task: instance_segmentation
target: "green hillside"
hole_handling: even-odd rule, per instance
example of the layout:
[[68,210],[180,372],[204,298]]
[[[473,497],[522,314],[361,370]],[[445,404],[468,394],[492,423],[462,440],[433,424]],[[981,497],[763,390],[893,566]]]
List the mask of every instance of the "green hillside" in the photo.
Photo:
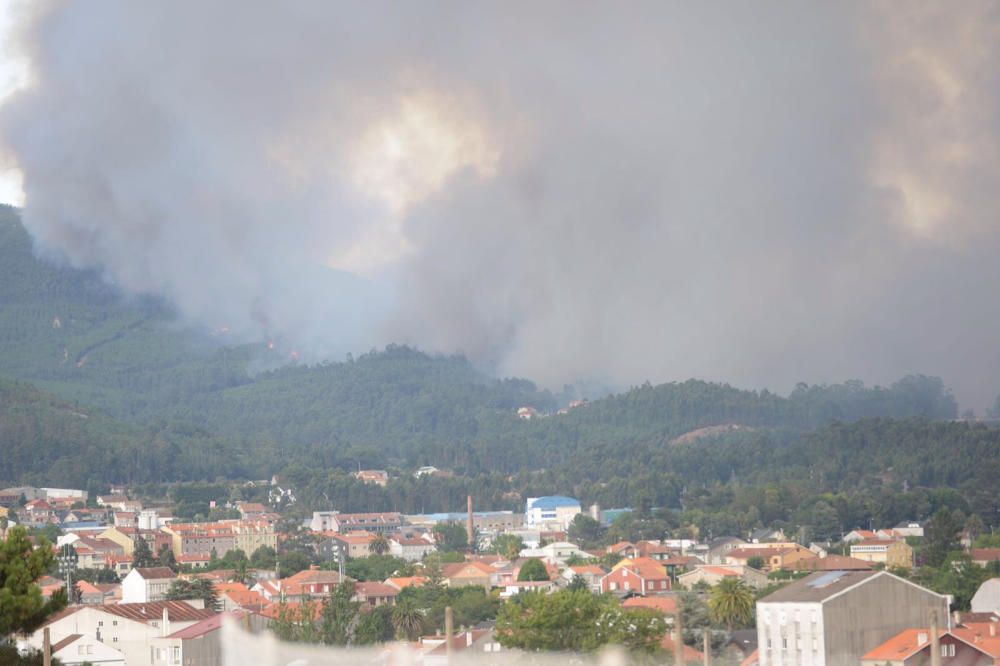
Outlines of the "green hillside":
[[[398,345],[342,361],[309,366],[290,365],[252,374],[270,360],[265,345],[225,346],[225,340],[178,326],[168,308],[152,299],[125,298],[94,273],[59,267],[33,257],[30,240],[12,208],[1,208],[0,217],[0,378],[0,417],[0,482],[72,485],[107,482],[158,483],[223,478],[262,478],[279,471],[297,481],[306,505],[350,508],[451,509],[469,492],[484,506],[517,506],[519,496],[563,492],[608,505],[701,506],[719,521],[723,507],[748,501],[771,486],[780,496],[823,492],[882,497],[890,507],[903,487],[960,490],[963,502],[987,506],[998,470],[1000,431],[986,426],[948,422],[957,415],[956,401],[938,378],[912,376],[882,389],[855,382],[826,386],[800,385],[788,396],[699,381],[639,386],[555,415],[573,395],[554,395],[525,380],[490,378],[462,357],[432,356]],[[397,469],[402,478],[385,489],[357,484],[346,472],[360,465]],[[454,479],[415,480],[404,473],[424,463],[455,471]],[[542,415],[526,422],[515,415],[519,406],[534,406]]]

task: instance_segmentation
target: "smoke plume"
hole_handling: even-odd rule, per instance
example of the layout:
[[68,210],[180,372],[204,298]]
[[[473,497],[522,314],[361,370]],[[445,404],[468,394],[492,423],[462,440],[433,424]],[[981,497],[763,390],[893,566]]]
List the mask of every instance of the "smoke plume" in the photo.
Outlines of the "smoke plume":
[[705,3],[402,3],[112,2],[49,4],[26,13],[16,44],[30,60],[30,83],[0,110],[1,140],[25,174],[25,222],[42,252],[80,266],[97,267],[126,290],[164,295],[192,321],[227,326],[248,338],[278,337],[317,357],[394,341],[455,353],[552,385],[580,381],[620,384],[701,377],[786,391],[797,381],[889,381],[910,372],[942,375],[964,403],[984,407],[999,388],[1000,285],[1000,15],[994,2],[829,3],[773,6]]

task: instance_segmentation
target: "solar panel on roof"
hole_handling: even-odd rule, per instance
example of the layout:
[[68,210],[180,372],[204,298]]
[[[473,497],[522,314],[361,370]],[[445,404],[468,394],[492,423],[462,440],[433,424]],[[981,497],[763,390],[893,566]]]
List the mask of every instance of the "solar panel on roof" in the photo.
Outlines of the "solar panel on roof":
[[808,583],[808,586],[814,588],[821,588],[836,582],[846,574],[846,571],[833,571],[825,573]]

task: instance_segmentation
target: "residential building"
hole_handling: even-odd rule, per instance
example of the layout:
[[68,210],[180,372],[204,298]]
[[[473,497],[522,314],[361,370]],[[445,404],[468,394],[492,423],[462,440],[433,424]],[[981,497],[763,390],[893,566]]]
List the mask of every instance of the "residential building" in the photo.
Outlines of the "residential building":
[[373,607],[385,605],[394,605],[396,597],[400,591],[394,587],[383,583],[375,582],[356,582],[353,600]]
[[445,585],[452,587],[477,586],[484,587],[488,592],[491,587],[491,578],[492,568],[487,564],[476,561],[449,563],[442,566],[442,575]]
[[365,483],[372,483],[381,486],[386,486],[389,478],[387,471],[383,470],[360,470],[354,474],[357,479]]
[[924,527],[920,522],[912,520],[908,521],[903,521],[896,525],[893,529],[896,534],[903,537],[924,537]]
[[973,562],[980,566],[985,567],[990,563],[996,561],[1000,561],[1000,548],[975,548],[970,550],[970,556]]
[[873,567],[872,563],[850,557],[838,555],[830,555],[826,557],[818,557],[810,559],[801,559],[784,568],[796,571],[811,571],[858,570],[871,570]]
[[265,620],[258,615],[241,610],[234,610],[213,615],[189,626],[175,630],[170,633],[152,640],[150,650],[151,666],[218,666],[224,663],[221,631],[222,623],[227,621],[238,623],[253,632],[259,632],[264,628]]
[[586,559],[591,557],[590,554],[582,550],[575,544],[564,542],[555,542],[539,548],[526,548],[521,551],[520,556],[527,558],[539,558],[550,564],[563,564],[568,559],[572,557],[577,557]]
[[1000,576],[984,581],[972,598],[971,603],[971,610],[975,613],[1000,613]]
[[638,558],[634,561],[621,563],[601,579],[601,592],[622,595],[633,593],[644,595],[665,594],[671,590],[671,581],[664,568],[650,560],[640,561],[644,558]]
[[879,538],[875,532],[871,530],[856,529],[846,533],[842,538],[842,542],[847,543],[858,542],[863,540]]
[[389,554],[400,558],[410,562],[420,561],[427,555],[436,551],[436,545],[426,539],[417,537],[409,537],[401,535],[397,535],[389,538]]
[[184,601],[161,601],[137,604],[85,605],[71,606],[52,616],[25,641],[33,647],[41,648],[44,628],[49,628],[52,643],[57,643],[72,635],[77,635],[103,644],[123,654],[125,666],[145,666],[151,664],[151,649],[154,640],[194,624],[215,614],[212,610],[197,608]]
[[543,592],[548,593],[556,590],[556,584],[550,580],[548,581],[511,581],[503,585],[499,593],[500,598],[507,599],[523,592]]
[[863,655],[905,629],[927,624],[932,612],[944,623],[948,622],[949,597],[935,593],[884,571],[832,571],[814,573],[782,588],[757,602],[758,655],[760,666],[856,666]]
[[850,557],[865,561],[884,565],[888,568],[896,567],[910,569],[913,565],[913,549],[904,541],[900,539],[887,539],[878,538],[874,539],[865,539],[850,545]]
[[726,563],[726,557],[731,551],[748,546],[748,542],[738,537],[729,536],[725,536],[714,539],[707,544],[707,548],[703,555],[704,563],[709,564],[718,565]]
[[127,666],[124,655],[119,651],[93,637],[80,634],[70,634],[58,641],[51,643],[51,657],[64,666]]
[[396,512],[368,513],[357,513],[349,514],[336,511],[323,511],[314,513],[310,525],[311,530],[317,532],[339,532],[343,533],[361,530],[377,534],[387,534],[399,530],[402,525],[402,516]]
[[758,544],[768,542],[784,542],[788,540],[782,529],[778,528],[771,528],[765,527],[755,529],[750,532],[749,539],[750,543]]
[[746,547],[732,550],[725,556],[725,565],[748,565],[756,559],[760,559],[762,563],[761,568],[766,571],[774,571],[784,568],[793,568],[796,563],[802,560],[819,559],[816,554],[803,546],[796,544],[783,544],[773,547],[768,544],[761,544],[750,547]]
[[346,555],[351,558],[355,558],[366,557],[372,554],[371,549],[372,542],[376,539],[376,535],[365,532],[354,532],[347,534],[336,534],[331,537],[332,540],[340,542],[346,550]]
[[142,603],[164,600],[169,589],[177,578],[176,574],[170,569],[166,567],[155,567],[151,568],[136,568],[131,570],[122,581],[122,603]]
[[568,567],[562,571],[563,584],[568,585],[576,576],[580,576],[586,583],[590,591],[594,593],[601,593],[601,581],[608,572],[603,567],[596,565],[576,565]]
[[768,585],[768,578],[765,572],[743,565],[728,565],[724,566],[708,565],[699,565],[688,571],[677,576],[677,585],[688,590],[701,583],[713,587],[723,580],[729,578],[741,579],[745,584],[754,589],[762,589]]
[[268,512],[268,508],[264,504],[253,502],[247,502],[241,501],[237,503],[237,508],[243,520],[248,521],[256,521],[263,520]]
[[544,496],[546,497],[528,498],[526,505],[525,518],[525,525],[531,528],[552,528],[566,530],[576,515],[582,512],[580,502],[576,499],[564,496]]
[[163,527],[163,531],[171,536],[171,546],[175,557],[179,560],[182,556],[193,555],[210,555],[213,550],[219,558],[235,547],[235,536],[230,525],[217,522],[215,523],[173,523]]
[[[932,662],[930,652],[932,648],[931,631],[928,627],[904,630],[862,656],[861,666],[927,666]],[[1000,638],[994,638],[992,645],[968,629],[957,628],[951,631],[938,629],[938,645],[941,666],[994,666],[996,660],[1000,655]]]

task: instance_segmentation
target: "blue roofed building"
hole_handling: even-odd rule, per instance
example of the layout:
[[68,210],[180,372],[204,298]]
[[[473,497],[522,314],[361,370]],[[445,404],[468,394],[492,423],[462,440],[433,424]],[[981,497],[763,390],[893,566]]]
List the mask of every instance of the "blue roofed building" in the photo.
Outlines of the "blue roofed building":
[[581,505],[578,499],[564,496],[546,496],[535,498],[528,498],[526,504],[525,525],[529,527],[562,530],[567,529],[574,517],[582,512]]

